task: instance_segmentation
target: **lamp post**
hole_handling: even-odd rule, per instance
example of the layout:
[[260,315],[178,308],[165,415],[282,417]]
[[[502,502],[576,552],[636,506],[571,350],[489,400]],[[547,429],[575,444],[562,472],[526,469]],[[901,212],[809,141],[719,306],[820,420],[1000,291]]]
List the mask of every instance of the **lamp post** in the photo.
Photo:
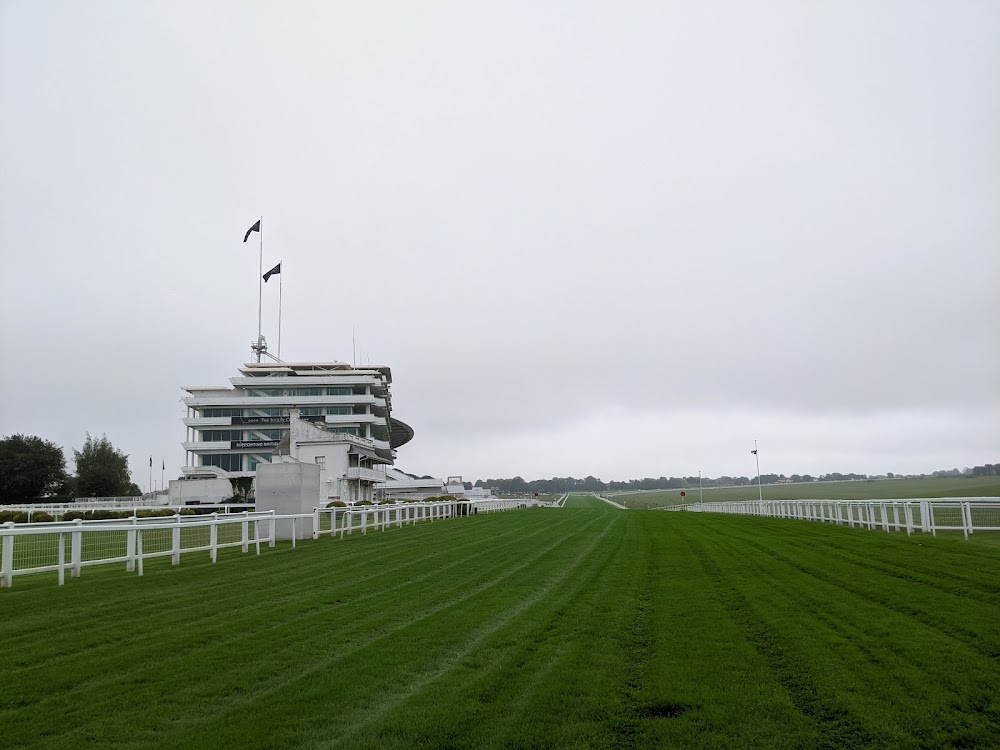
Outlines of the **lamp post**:
[[761,506],[763,502],[762,497],[761,481],[759,463],[759,458],[756,438],[754,442],[756,448],[751,452],[755,455],[757,470],[757,475],[759,495],[759,499]]

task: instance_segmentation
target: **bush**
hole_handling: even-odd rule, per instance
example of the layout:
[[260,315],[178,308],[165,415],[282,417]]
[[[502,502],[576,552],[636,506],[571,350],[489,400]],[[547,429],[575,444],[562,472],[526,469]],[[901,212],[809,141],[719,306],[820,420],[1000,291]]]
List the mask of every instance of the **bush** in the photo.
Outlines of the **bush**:
[[367,500],[363,500],[355,503],[355,506],[372,506],[373,504],[371,501]]
[[23,512],[13,512],[10,520],[16,523],[24,523],[28,521],[27,513]]
[[36,523],[42,523],[55,521],[54,520],[53,516],[46,512],[38,511],[40,512],[33,512],[31,515],[31,522]]
[[347,507],[347,502],[336,500],[331,502],[326,505],[327,508],[334,508]]
[[63,514],[62,519],[65,521],[80,520],[84,519],[85,515],[82,511],[73,510]]
[[14,515],[12,511],[0,511],[0,523],[5,523],[13,521],[13,515]]
[[189,508],[183,508],[179,510],[178,515],[185,516],[190,516],[197,515],[196,510]]

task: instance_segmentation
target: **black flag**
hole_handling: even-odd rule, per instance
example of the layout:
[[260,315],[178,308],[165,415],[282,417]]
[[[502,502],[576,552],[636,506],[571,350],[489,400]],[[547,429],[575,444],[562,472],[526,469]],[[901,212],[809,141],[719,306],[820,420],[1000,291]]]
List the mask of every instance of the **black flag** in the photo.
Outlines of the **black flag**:
[[757,450],[755,449],[750,452],[755,455],[757,454]]
[[276,274],[281,274],[281,263],[278,264],[263,275],[263,279],[265,283],[268,281],[270,276]]
[[258,220],[251,228],[247,230],[244,240],[244,244],[248,240],[250,233],[255,231],[260,232],[260,220]]

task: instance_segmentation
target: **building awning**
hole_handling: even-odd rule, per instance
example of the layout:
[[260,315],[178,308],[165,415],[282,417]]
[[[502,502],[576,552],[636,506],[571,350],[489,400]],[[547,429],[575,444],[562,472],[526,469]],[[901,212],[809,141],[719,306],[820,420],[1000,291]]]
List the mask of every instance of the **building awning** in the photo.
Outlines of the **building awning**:
[[352,444],[347,453],[362,456],[381,463],[386,462],[386,460],[380,456],[378,454],[375,449],[365,447]]

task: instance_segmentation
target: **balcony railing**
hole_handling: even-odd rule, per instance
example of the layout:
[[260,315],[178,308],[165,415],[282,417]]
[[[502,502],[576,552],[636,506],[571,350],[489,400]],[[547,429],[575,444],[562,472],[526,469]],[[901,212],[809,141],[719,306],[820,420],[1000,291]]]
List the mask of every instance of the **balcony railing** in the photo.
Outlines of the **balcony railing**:
[[362,467],[348,467],[345,476],[349,479],[356,479],[375,482],[382,482],[386,481],[386,473]]

